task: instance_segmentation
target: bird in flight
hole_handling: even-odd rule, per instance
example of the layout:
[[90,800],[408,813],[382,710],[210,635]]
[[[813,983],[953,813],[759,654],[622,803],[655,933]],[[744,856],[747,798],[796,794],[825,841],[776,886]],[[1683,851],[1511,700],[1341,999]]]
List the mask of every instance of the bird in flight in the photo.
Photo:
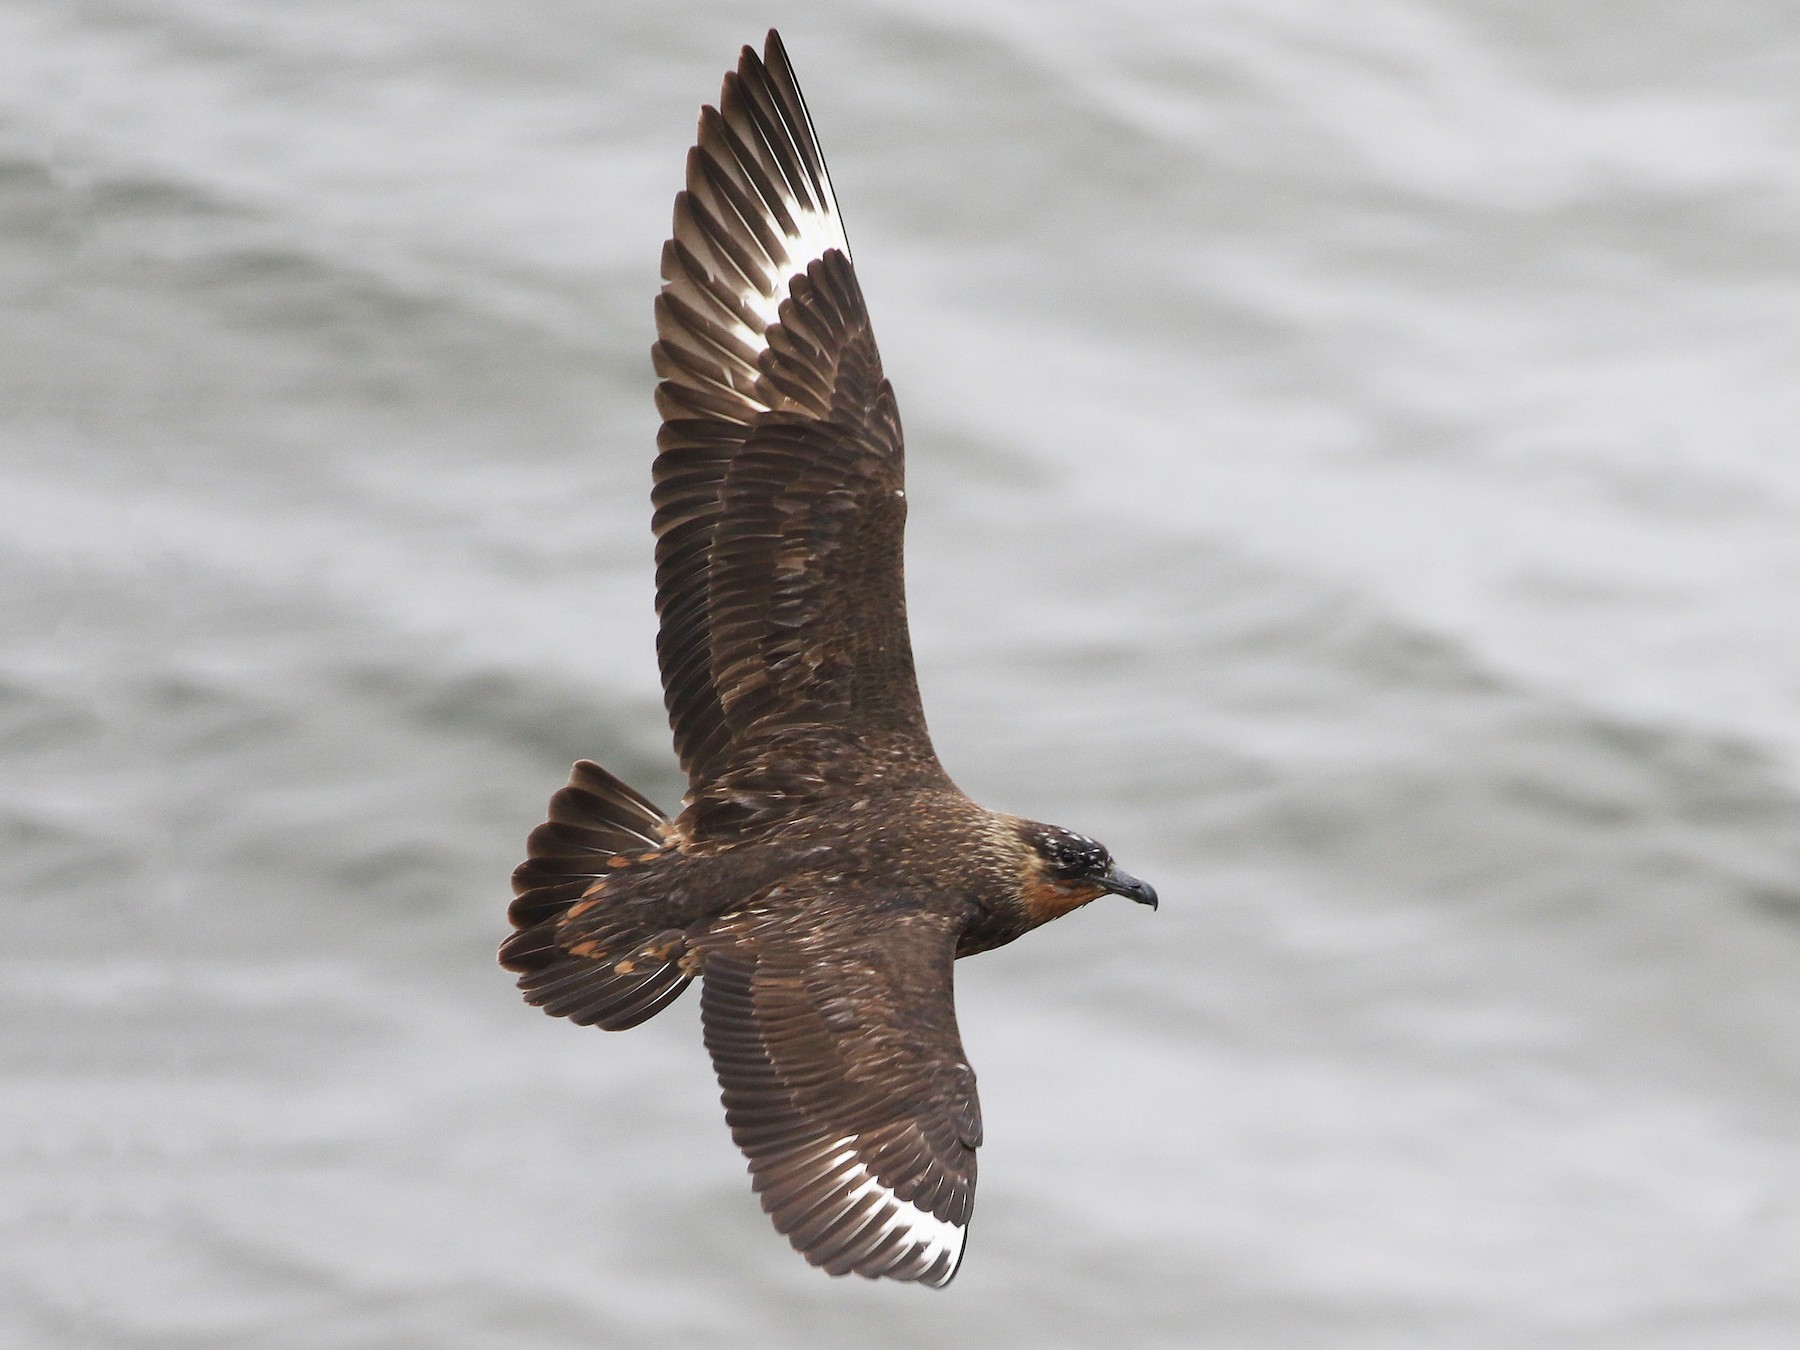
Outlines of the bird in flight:
[[654,356],[661,427],[653,470],[659,662],[676,751],[690,781],[683,811],[672,819],[596,763],[578,762],[513,876],[512,932],[500,954],[530,1003],[577,1023],[621,1031],[653,1017],[699,977],[704,1039],[720,1079],[727,1122],[773,1224],[809,1262],[830,1272],[947,1285],[961,1264],[983,1124],[953,1005],[953,960],[995,948],[1108,892],[1155,907],[1155,890],[1120,869],[1102,844],[1071,831],[982,808],[959,791],[939,764],[921,711],[905,614],[901,552],[906,505],[901,432],[816,136],[779,36],[771,30],[761,59],[749,46],[700,121],[663,257]]

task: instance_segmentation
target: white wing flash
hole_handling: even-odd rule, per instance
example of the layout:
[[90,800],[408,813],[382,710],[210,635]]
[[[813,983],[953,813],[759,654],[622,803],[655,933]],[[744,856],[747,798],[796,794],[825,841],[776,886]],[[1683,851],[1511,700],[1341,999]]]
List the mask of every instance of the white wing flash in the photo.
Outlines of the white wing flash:
[[882,1262],[883,1272],[913,1278],[937,1288],[949,1283],[961,1263],[967,1227],[940,1218],[899,1197],[855,1159],[858,1136],[848,1136],[831,1146],[833,1155],[820,1170],[827,1173],[842,1166],[835,1180],[842,1189],[834,1207],[847,1216],[871,1196],[877,1202],[839,1237],[842,1245],[878,1252],[896,1238],[888,1259]]
[[738,71],[727,75],[717,109],[703,108],[697,144],[689,154],[685,189],[675,204],[674,236],[665,249],[658,322],[663,354],[678,370],[663,370],[680,384],[699,387],[707,412],[744,423],[768,407],[755,393],[758,359],[768,346],[767,336],[797,276],[833,248],[850,255],[835,196],[803,101],[779,50],[766,66],[746,47]]

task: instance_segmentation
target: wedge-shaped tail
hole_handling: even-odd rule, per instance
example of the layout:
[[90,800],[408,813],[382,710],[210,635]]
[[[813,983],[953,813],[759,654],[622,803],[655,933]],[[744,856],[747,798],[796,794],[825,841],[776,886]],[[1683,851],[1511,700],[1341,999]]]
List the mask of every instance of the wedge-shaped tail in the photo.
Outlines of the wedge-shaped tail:
[[529,1003],[581,1024],[622,1031],[649,1019],[679,996],[691,979],[679,967],[686,936],[680,931],[661,931],[643,921],[643,907],[613,904],[606,893],[607,884],[623,869],[664,849],[666,818],[652,803],[597,764],[583,760],[575,765],[569,783],[552,796],[548,819],[529,835],[526,860],[512,874],[515,897],[508,914],[516,930],[500,949],[501,964],[520,975],[519,985]]

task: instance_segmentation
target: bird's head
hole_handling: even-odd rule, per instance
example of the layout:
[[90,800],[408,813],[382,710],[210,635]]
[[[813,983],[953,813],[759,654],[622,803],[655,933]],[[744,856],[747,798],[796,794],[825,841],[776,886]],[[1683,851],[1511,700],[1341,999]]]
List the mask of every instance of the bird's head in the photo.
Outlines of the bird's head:
[[1048,922],[1104,894],[1118,894],[1155,909],[1159,901],[1154,888],[1120,869],[1107,849],[1097,841],[1061,827],[1025,821],[1020,823],[1019,834],[1025,845],[1021,897],[1026,912],[1034,923]]

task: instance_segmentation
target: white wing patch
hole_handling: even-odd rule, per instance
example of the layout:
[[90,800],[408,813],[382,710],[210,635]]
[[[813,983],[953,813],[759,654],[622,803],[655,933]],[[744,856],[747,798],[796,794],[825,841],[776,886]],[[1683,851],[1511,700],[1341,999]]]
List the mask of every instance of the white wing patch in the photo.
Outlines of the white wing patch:
[[799,91],[786,76],[767,69],[747,50],[737,73],[728,77],[717,108],[703,108],[698,142],[689,159],[686,190],[677,200],[672,256],[664,254],[664,294],[677,308],[659,308],[658,329],[668,362],[659,362],[659,373],[702,394],[701,414],[746,422],[769,409],[757,391],[759,362],[796,278],[833,249],[851,257],[834,192]]
[[766,329],[778,322],[780,307],[789,296],[793,280],[834,247],[849,256],[848,244],[836,211],[829,180],[821,179],[829,211],[803,210],[798,202],[791,200],[785,203],[797,226],[792,233],[783,232],[787,257],[771,260],[764,273],[769,293],[753,287],[740,291],[742,301],[762,322],[762,329],[753,331],[741,324],[742,339],[759,353],[767,346]]
[[[779,321],[780,307],[789,297],[794,279],[833,248],[851,256],[830,181],[821,162],[818,186],[823,202],[805,202],[791,192],[782,192],[780,206],[792,223],[792,229],[774,212],[759,212],[757,222],[743,222],[741,233],[734,231],[742,248],[734,266],[713,257],[713,275],[733,288],[744,313],[722,316],[731,334],[757,357],[769,346],[765,331]],[[716,215],[735,225],[741,214],[717,194],[702,189],[694,194]],[[765,232],[776,236],[778,247],[770,250],[757,237]],[[740,282],[737,275],[745,266],[755,274]],[[746,194],[755,208],[759,197],[753,192]],[[788,185],[777,180],[778,190]]]
[[[843,1201],[846,1211],[873,1194],[883,1201],[863,1226],[865,1232],[874,1224],[878,1243],[897,1233],[902,1235],[907,1251],[892,1264],[912,1266],[928,1273],[920,1277],[923,1283],[942,1287],[955,1276],[962,1257],[967,1228],[939,1218],[896,1195],[855,1158],[854,1146],[859,1136],[849,1136],[832,1146],[838,1151],[826,1166],[827,1170],[849,1162],[841,1175],[850,1188]],[[942,1264],[941,1272],[933,1273]]]

